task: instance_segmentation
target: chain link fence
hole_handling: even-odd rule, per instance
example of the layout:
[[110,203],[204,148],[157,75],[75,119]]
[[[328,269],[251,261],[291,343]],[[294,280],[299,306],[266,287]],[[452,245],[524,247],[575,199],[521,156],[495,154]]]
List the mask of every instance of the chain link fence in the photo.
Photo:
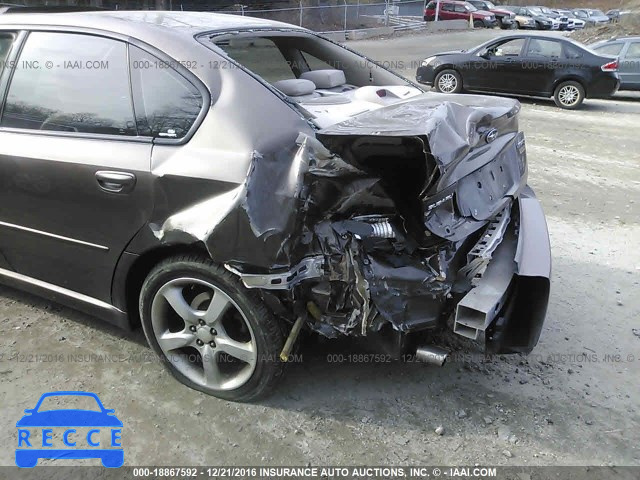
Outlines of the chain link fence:
[[[399,24],[423,24],[423,17],[425,6],[425,0],[261,0],[246,0],[242,3],[230,3],[237,0],[221,0],[217,1],[205,0],[46,0],[47,6],[59,6],[98,7],[117,10],[130,10],[134,9],[151,10],[208,11],[268,19],[294,24],[317,31],[340,31],[385,26],[395,26]],[[42,5],[42,0],[7,0],[27,6],[35,6]]]
[[[297,25],[317,31],[339,31],[410,23],[423,23],[423,16],[425,5],[425,0],[408,0],[371,3],[367,3],[360,0],[333,0],[331,4],[326,0],[320,0],[317,5],[309,5],[300,0],[296,6],[277,8],[258,8],[237,4],[221,9],[212,8],[210,11],[274,20]],[[174,9],[183,9],[173,0]]]

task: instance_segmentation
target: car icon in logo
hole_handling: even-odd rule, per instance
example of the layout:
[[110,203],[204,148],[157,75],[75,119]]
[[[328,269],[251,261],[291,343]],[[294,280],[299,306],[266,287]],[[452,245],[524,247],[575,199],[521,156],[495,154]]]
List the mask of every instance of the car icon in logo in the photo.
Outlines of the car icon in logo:
[[[18,467],[34,467],[40,458],[55,459],[77,459],[100,458],[103,466],[114,469],[123,465],[124,457],[121,441],[122,422],[114,415],[114,410],[105,408],[96,393],[77,391],[57,391],[43,394],[33,409],[25,409],[26,414],[16,424],[18,431],[18,444],[15,454],[15,462]],[[89,405],[92,409],[48,409],[47,405],[58,404],[62,401],[66,402],[71,397],[77,397]]]

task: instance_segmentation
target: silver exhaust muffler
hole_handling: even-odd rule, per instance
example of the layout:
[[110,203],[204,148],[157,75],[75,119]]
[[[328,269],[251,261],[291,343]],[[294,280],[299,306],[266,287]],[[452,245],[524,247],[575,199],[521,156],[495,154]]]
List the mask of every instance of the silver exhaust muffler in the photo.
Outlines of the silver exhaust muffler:
[[427,345],[428,346],[422,346],[417,348],[415,353],[416,359],[422,362],[442,367],[445,364],[449,354],[449,352],[441,348]]

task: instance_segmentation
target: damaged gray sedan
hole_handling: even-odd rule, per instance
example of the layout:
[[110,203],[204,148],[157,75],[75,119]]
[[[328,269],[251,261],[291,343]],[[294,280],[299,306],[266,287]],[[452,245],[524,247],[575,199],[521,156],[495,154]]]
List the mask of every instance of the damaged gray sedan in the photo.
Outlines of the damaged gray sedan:
[[424,359],[443,363],[445,355],[433,342],[443,332],[468,339],[489,353],[528,353],[536,346],[545,317],[550,287],[550,248],[544,213],[527,181],[526,145],[518,126],[519,103],[509,99],[424,93],[416,85],[366,58],[312,32],[286,24],[235,16],[180,12],[95,12],[55,14],[10,14],[0,19],[3,65],[49,61],[57,56],[96,54],[90,61],[108,60],[108,74],[87,69],[46,69],[27,77],[19,68],[4,68],[0,82],[4,100],[0,128],[0,178],[4,184],[0,225],[0,280],[84,310],[128,329],[140,322],[148,340],[173,375],[185,385],[222,398],[247,402],[264,394],[276,384],[301,330],[326,337],[357,336],[397,356],[415,352]]

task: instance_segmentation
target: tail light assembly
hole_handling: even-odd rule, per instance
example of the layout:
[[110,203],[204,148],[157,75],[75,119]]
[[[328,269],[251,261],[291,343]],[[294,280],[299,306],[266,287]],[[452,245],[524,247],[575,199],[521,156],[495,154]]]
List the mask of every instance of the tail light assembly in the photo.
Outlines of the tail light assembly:
[[619,67],[619,63],[617,59],[613,61],[612,61],[601,66],[601,70],[604,72],[613,72],[617,71]]

